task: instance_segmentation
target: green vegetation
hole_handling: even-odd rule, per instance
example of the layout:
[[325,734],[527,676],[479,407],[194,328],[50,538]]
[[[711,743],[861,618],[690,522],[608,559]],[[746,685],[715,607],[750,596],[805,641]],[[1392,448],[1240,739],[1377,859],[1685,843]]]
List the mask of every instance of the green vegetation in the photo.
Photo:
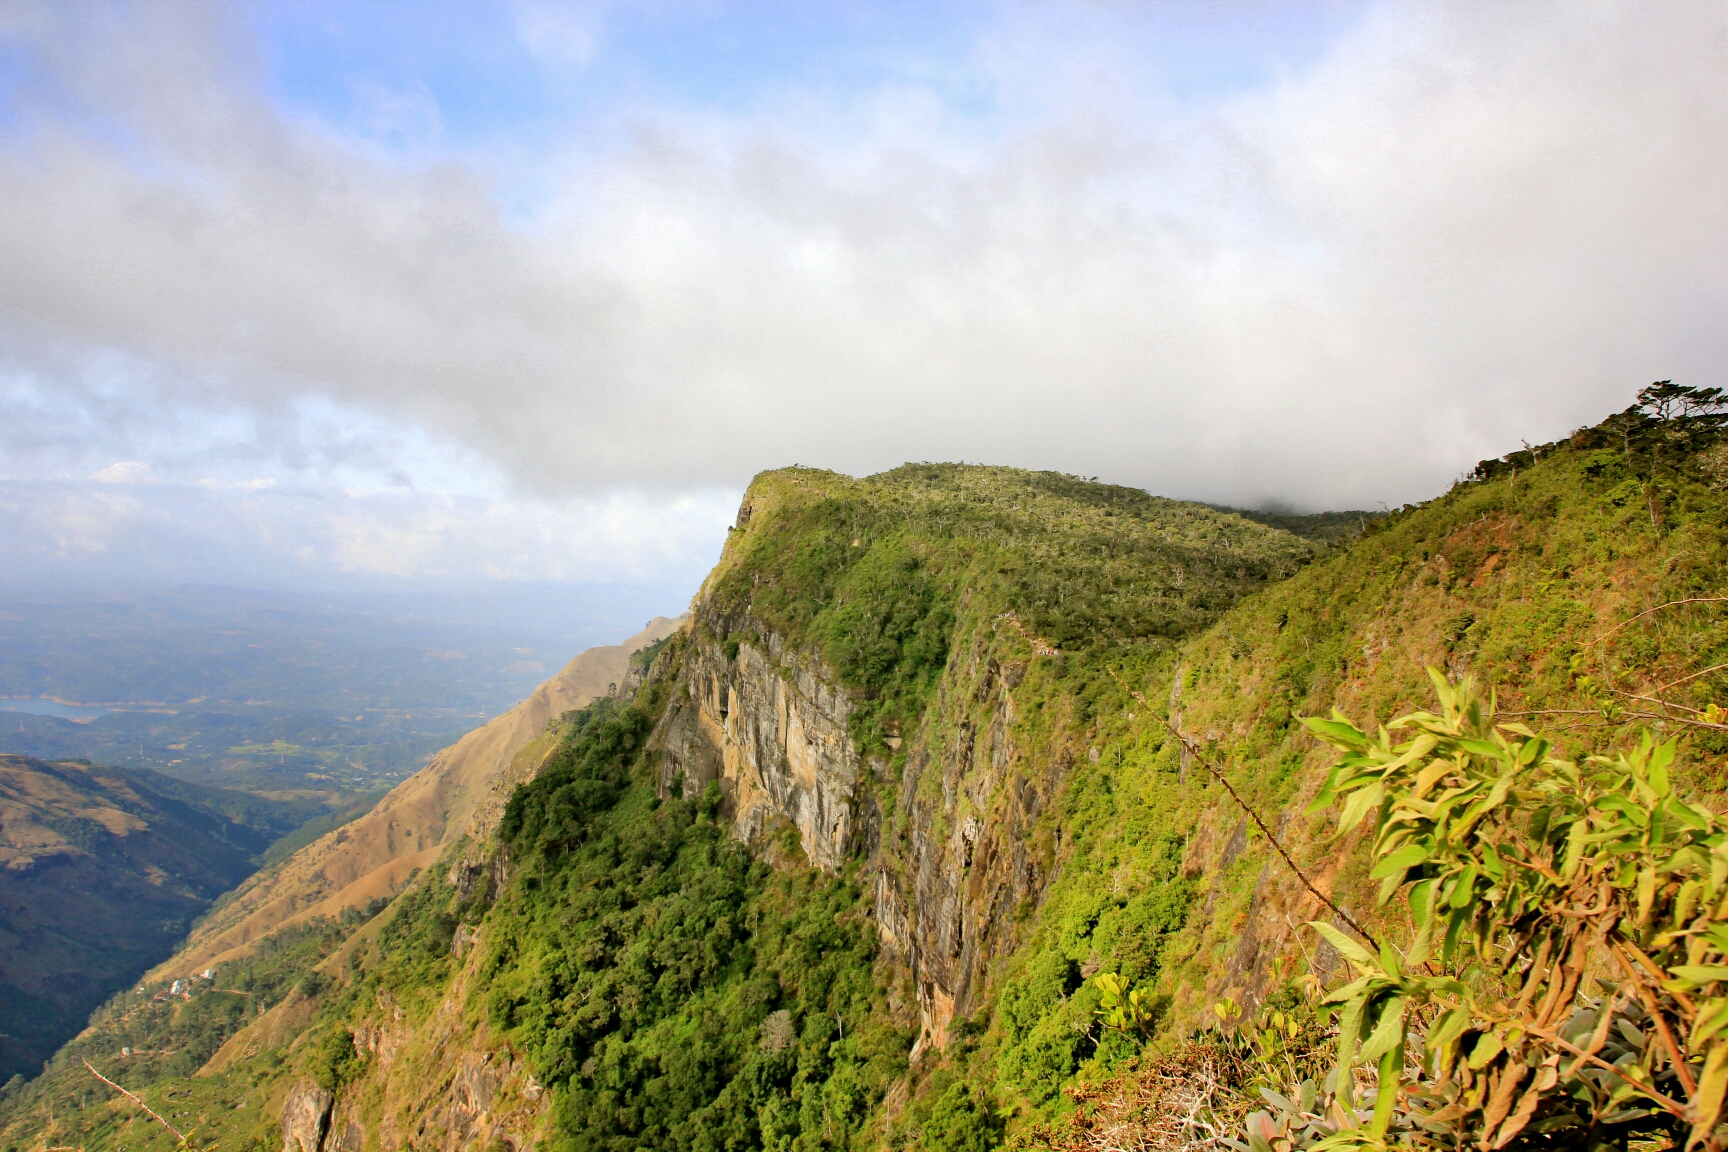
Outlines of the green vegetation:
[[[1236,515],[1058,475],[919,464],[860,480],[799,468],[758,476],[704,597],[694,638],[676,637],[631,668],[633,694],[561,718],[557,748],[505,807],[495,842],[458,844],[374,921],[334,926],[344,942],[280,999],[281,1029],[252,1028],[258,1050],[212,1075],[153,1088],[226,1101],[242,1082],[276,1102],[303,1075],[337,1090],[368,1124],[410,1124],[364,1038],[386,1024],[408,1038],[395,1066],[448,1085],[462,1043],[532,1072],[550,1127],[535,1136],[567,1149],[721,1149],[1093,1147],[1089,1116],[1163,1125],[1201,1071],[1237,1095],[1273,1088],[1258,1139],[1318,1141],[1316,1110],[1336,1103],[1331,1135],[1367,1147],[1382,1139],[1612,1138],[1669,1121],[1632,1097],[1659,1090],[1695,1123],[1727,1068],[1715,944],[1717,821],[1700,799],[1719,789],[1728,736],[1728,490],[1719,397],[1663,385],[1597,428],[1485,463],[1444,497],[1377,517]],[[749,649],[817,656],[855,704],[853,736],[868,755],[859,854],[832,876],[807,869],[790,826],[745,847],[733,838],[721,794],[657,798],[655,733],[690,645],[732,661]],[[989,934],[959,1018],[878,947],[878,874]],[[1498,729],[1458,700],[1412,726],[1433,743],[1419,752],[1365,734],[1428,699],[1430,665],[1496,693]],[[1475,824],[1409,821],[1395,802],[1437,756],[1451,767],[1426,785],[1521,802],[1485,806]],[[1587,932],[1650,957],[1663,979],[1609,973],[1605,1007],[1567,965]],[[1216,768],[1346,914],[1319,936],[1299,926],[1321,907],[1211,774]],[[1644,1086],[1632,1092],[1554,1055],[1535,1027],[1585,1048],[1610,1018],[1599,1052]],[[1337,706],[1361,726],[1317,729],[1356,756],[1323,793],[1334,759],[1303,719]],[[61,1087],[53,1142],[106,1145]],[[1345,969],[1345,1051],[1314,989]],[[1014,842],[975,862],[970,831],[1013,817]],[[1374,1082],[1363,1061],[1412,1087],[1398,1107],[1352,1093]],[[7,1103],[8,1133],[41,1135],[46,1096],[24,1110]],[[214,1036],[239,1024],[213,1005],[173,1026]],[[1351,919],[1412,955],[1361,950],[1344,930]],[[217,1125],[226,1149],[255,1139],[243,1108]],[[1373,842],[1307,808],[1339,798]],[[1482,1077],[1531,1082],[1500,1112]],[[913,875],[919,843],[959,879]],[[1572,827],[1598,837],[1568,872]],[[912,921],[923,947],[963,944]],[[1684,1050],[1653,1042],[1660,1019]],[[913,1060],[920,1011],[933,1026]],[[1329,1089],[1320,1061],[1343,1058]]]
[[[240,1139],[224,1141],[224,1146],[266,1146],[275,1124],[258,1105],[269,1090],[257,1091],[291,1065],[281,1048],[269,1049],[243,1069],[210,1078],[195,1075],[237,1031],[281,1005],[298,1000],[309,1016],[333,984],[313,969],[346,939],[351,928],[323,919],[281,930],[264,940],[252,956],[218,965],[209,981],[197,973],[181,978],[184,994],[173,995],[169,980],[119,992],[91,1016],[87,1030],[59,1050],[40,1076],[27,1085],[15,1080],[0,1098],[0,1113],[12,1141],[18,1129],[40,1131],[53,1118],[61,1138],[84,1147],[174,1149],[176,1142],[131,1107],[103,1107],[112,1096],[84,1067],[85,1060],[175,1120],[178,1127],[209,1131],[219,1125]],[[328,1053],[314,1049],[313,1060]]]
[[[1300,810],[1323,782],[1329,762],[1299,718],[1342,708],[1367,730],[1429,698],[1428,665],[1473,675],[1496,693],[1503,718],[1541,725],[1563,758],[1636,749],[1640,725],[1651,725],[1683,740],[1675,785],[1701,796],[1720,790],[1725,732],[1709,710],[1728,687],[1728,615],[1716,599],[1728,583],[1728,493],[1714,467],[1719,420],[1681,426],[1637,407],[1570,438],[1482,465],[1448,495],[1371,523],[1364,538],[1228,612],[1158,674],[1142,678],[1146,693],[1225,770],[1238,792],[1276,827],[1299,862],[1370,926],[1384,920],[1390,933],[1410,930],[1397,900],[1371,918],[1381,883],[1365,853],[1328,839],[1328,826],[1301,818]],[[1097,711],[1112,720],[1098,739],[1106,761],[1120,757],[1108,788],[1126,811],[1093,825],[1093,839],[1075,854],[1045,900],[1044,925],[1089,900],[1100,874],[1078,864],[1133,850],[1124,826],[1133,814],[1191,836],[1187,863],[1203,880],[1195,912],[1167,945],[1161,978],[1147,987],[1163,1014],[1152,1054],[1173,1051],[1179,1036],[1211,1019],[1214,1004],[1256,1000],[1277,987],[1273,960],[1290,959],[1324,973],[1341,963],[1338,949],[1272,919],[1305,899],[1298,883],[1220,790],[1203,784],[1180,790],[1157,785],[1181,772],[1182,758],[1159,720],[1129,720],[1139,701],[1120,695]],[[1082,767],[1072,779],[1066,806],[1104,790]],[[1148,1072],[1100,1092],[1131,1095],[1157,1078]],[[1095,1147],[1074,1136],[1051,1140],[1055,1147]],[[1080,1075],[1103,1078],[1112,1071],[1101,1061]],[[1041,944],[1014,962],[1028,966]]]
[[1274,509],[1252,510],[1218,506],[1220,511],[1234,512],[1244,518],[1289,532],[1322,546],[1334,549],[1344,547],[1367,532],[1369,526],[1386,514],[1381,511],[1335,511],[1306,514]]
[[571,738],[544,772],[512,798],[500,835],[519,863],[517,879],[492,910],[484,979],[492,1024],[526,1049],[543,1081],[564,1086],[556,1114],[561,1146],[573,1149],[838,1149],[874,1146],[866,1122],[888,1084],[904,1071],[909,1038],[882,1021],[872,961],[876,947],[854,884],[806,870],[776,872],[735,841],[718,817],[719,793],[661,802],[645,782],[653,770],[638,760],[653,717],[637,706],[601,700],[576,716]]
[[1056,647],[1086,656],[1144,646],[1165,652],[1249,591],[1293,573],[1312,553],[1301,540],[1229,514],[1059,474],[980,466],[912,464],[861,480],[809,469],[790,469],[758,477],[746,498],[747,526],[706,586],[713,615],[726,621],[731,644],[762,626],[793,644],[812,647],[861,699],[854,734],[865,748],[882,748],[884,738],[915,730],[956,639],[1007,610]]
[[[1339,1148],[1507,1146],[1525,1131],[1578,1148],[1623,1148],[1628,1138],[1684,1135],[1687,1147],[1723,1148],[1728,1131],[1716,1132],[1728,1078],[1728,931],[1719,918],[1728,884],[1728,832],[1712,810],[1680,799],[1671,782],[1677,744],[1644,738],[1631,752],[1574,764],[1524,724],[1498,722],[1469,679],[1454,688],[1436,673],[1441,712],[1413,712],[1388,727],[1414,736],[1398,744],[1386,728],[1373,738],[1343,719],[1307,721],[1321,740],[1344,752],[1312,808],[1338,807],[1340,836],[1375,815],[1371,852],[1382,904],[1404,892],[1415,934],[1400,947],[1368,945],[1328,924],[1314,925],[1347,958],[1356,976],[1327,999],[1339,1006],[1335,1070],[1303,1116],[1250,1122],[1281,1137],[1312,1128],[1295,1146]],[[1358,1117],[1354,1071],[1358,1063],[1378,1065],[1372,1111]]]
[[250,873],[257,858],[276,837],[317,809],[317,804],[280,802],[186,783],[153,773],[0,756],[0,971],[0,1077],[32,1073],[83,1026],[92,1009],[172,952],[197,916]]

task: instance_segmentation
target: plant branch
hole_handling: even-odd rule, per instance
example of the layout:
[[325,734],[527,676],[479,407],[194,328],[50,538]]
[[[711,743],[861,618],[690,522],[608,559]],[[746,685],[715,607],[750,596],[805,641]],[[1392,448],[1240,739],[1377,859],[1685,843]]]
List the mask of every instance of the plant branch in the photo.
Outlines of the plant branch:
[[1674,1070],[1689,1100],[1697,1096],[1697,1085],[1662,1012],[1654,997],[1636,970],[1621,951],[1610,943],[1609,947],[1626,971],[1628,979],[1654,1024]]
[[1690,1122],[1690,1117],[1685,1106],[1675,1101],[1651,1087],[1627,1076],[1613,1065],[1567,1041],[1558,1034],[1522,1021],[1514,1021],[1515,1025],[1530,1034],[1537,1036],[1606,1071],[1647,1097],[1680,1120]]
[[1668,602],[1646,610],[1625,621],[1597,637],[1585,649],[1592,647],[1643,617],[1668,608],[1692,603],[1728,601],[1728,596],[1722,597],[1694,597]]
[[141,1098],[105,1076],[95,1069],[86,1058],[80,1057],[81,1061],[88,1070],[101,1081],[138,1104],[146,1113],[173,1134],[183,1147],[191,1147],[188,1138],[154,1110]]
[[1717,671],[1728,669],[1728,663],[1713,666],[1660,686],[1653,691],[1659,693]]
[[1253,822],[1278,854],[1311,894],[1375,949],[1379,950],[1381,946],[1377,939],[1362,927],[1330,898],[1320,891],[1296,863],[1272,831],[1258,814],[1236,791],[1223,772],[1209,761],[1192,741],[1169,722],[1145,696],[1131,687],[1113,670],[1107,668],[1106,672],[1134,698],[1158,716],[1164,728],[1216,779],[1221,783],[1231,798]]

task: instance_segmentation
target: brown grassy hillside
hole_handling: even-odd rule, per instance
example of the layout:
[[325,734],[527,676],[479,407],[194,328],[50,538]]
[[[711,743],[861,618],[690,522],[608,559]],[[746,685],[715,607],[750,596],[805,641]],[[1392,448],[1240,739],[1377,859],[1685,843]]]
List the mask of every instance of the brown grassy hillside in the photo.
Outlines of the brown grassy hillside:
[[625,678],[630,653],[667,636],[679,622],[661,616],[623,644],[592,648],[580,654],[521,703],[437,754],[428,766],[390,792],[371,812],[300,850],[280,865],[256,875],[198,926],[184,948],[158,968],[153,978],[184,975],[245,954],[258,939],[282,927],[332,915],[396,893],[413,873],[431,864],[445,845],[470,830],[470,824],[493,825],[508,793],[551,746],[545,738],[548,722],[591,701]]

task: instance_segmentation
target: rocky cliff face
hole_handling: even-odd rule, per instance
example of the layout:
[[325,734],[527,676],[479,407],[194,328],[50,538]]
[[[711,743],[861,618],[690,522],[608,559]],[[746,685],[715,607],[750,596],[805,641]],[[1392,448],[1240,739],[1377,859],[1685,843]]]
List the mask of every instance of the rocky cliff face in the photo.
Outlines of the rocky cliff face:
[[870,801],[862,788],[866,767],[847,731],[853,705],[813,653],[794,650],[771,632],[759,643],[738,643],[732,656],[709,628],[698,626],[686,654],[683,671],[657,735],[662,750],[661,787],[695,795],[711,782],[718,782],[740,838],[753,843],[784,820],[792,824],[811,863],[832,873],[839,871],[859,836],[860,809]]
[[[966,652],[955,655],[920,729],[905,742],[903,758],[862,757],[848,730],[856,704],[815,653],[794,648],[755,621],[722,621],[698,605],[681,675],[659,730],[662,790],[693,795],[717,781],[739,838],[753,843],[784,822],[794,826],[809,862],[834,874],[852,857],[864,857],[874,891],[878,932],[890,959],[907,969],[917,993],[920,1046],[946,1047],[950,1022],[970,1015],[982,999],[988,965],[1017,944],[1015,911],[1037,901],[1050,868],[1049,847],[1034,836],[1034,823],[1073,762],[1066,748],[1028,758],[1014,742],[1015,689],[1025,672],[1025,662],[998,658],[993,629],[981,633]],[[727,623],[731,632],[766,636],[755,642],[722,643]]]
[[389,993],[380,991],[363,1019],[352,1024],[352,1043],[366,1070],[337,1095],[306,1078],[293,1085],[283,1102],[279,1118],[284,1152],[400,1152],[462,1152],[482,1147],[519,1152],[536,1144],[547,1115],[547,1096],[524,1062],[463,1009],[475,979],[472,959],[431,1012],[416,1021]]
[[922,728],[910,746],[899,785],[900,833],[885,846],[877,865],[878,923],[883,942],[910,970],[917,991],[921,1046],[947,1047],[950,1023],[970,1016],[982,1000],[991,962],[1012,951],[1019,941],[1017,912],[1038,902],[1051,871],[1051,846],[1040,837],[1036,822],[1073,762],[1065,749],[1039,748],[1033,757],[1015,740],[1015,689],[1026,672],[1024,662],[1000,660],[985,636],[956,656]]

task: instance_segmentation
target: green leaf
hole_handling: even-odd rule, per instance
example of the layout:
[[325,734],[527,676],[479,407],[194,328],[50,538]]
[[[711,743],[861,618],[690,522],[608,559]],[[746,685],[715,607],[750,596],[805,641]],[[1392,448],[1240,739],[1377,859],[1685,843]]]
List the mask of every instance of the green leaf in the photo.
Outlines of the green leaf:
[[1303,717],[1299,721],[1324,742],[1340,747],[1356,750],[1364,749],[1369,746],[1369,738],[1358,729],[1346,721],[1337,719],[1327,720],[1314,717]]
[[1427,1048],[1432,1051],[1437,1051],[1454,1042],[1471,1024],[1472,1014],[1468,1007],[1460,1006],[1439,1017],[1429,1030],[1425,1038]]
[[1308,925],[1315,929],[1343,955],[1359,968],[1374,970],[1378,970],[1377,958],[1364,947],[1343,932],[1329,924],[1311,920]]
[[1455,910],[1463,909],[1473,901],[1477,872],[1477,866],[1469,865],[1458,875],[1449,897],[1449,906]]
[[1434,899],[1439,883],[1439,879],[1432,878],[1416,882],[1410,890],[1409,905],[1413,920],[1420,929],[1427,930],[1431,923],[1434,910]]
[[1700,1008],[1693,1028],[1687,1043],[1687,1047],[1695,1050],[1728,1026],[1728,998],[1718,997],[1705,1002]]
[[1575,877],[1589,833],[1588,821],[1580,819],[1573,822],[1567,838],[1567,846],[1560,873],[1564,879],[1570,880]]
[[1681,965],[1668,968],[1668,972],[1677,978],[1669,983],[1678,983],[1685,986],[1681,990],[1719,981],[1728,981],[1728,965]]
[[1401,1047],[1404,1039],[1404,1018],[1408,1002],[1404,996],[1393,996],[1381,1003],[1372,1034],[1361,1050],[1360,1057],[1364,1060],[1375,1060],[1395,1047]]
[[1392,853],[1383,859],[1370,873],[1370,878],[1379,879],[1395,875],[1401,878],[1408,869],[1424,862],[1431,856],[1432,848],[1421,844],[1411,844]]
[[1503,1038],[1496,1032],[1483,1033],[1471,1053],[1467,1064],[1474,1070],[1480,1070],[1503,1051],[1505,1046]]
[[1351,794],[1339,819],[1339,829],[1336,837],[1342,837],[1354,829],[1370,811],[1380,803],[1384,795],[1384,785],[1376,783]]
[[1667,796],[1670,790],[1668,769],[1674,758],[1676,747],[1676,741],[1670,740],[1652,749],[1649,757],[1647,778],[1658,796]]
[[1697,1091],[1689,1101],[1694,1117],[1694,1124],[1687,1143],[1689,1149],[1710,1136],[1720,1115],[1725,1089],[1728,1089],[1728,1043],[1718,1042],[1708,1051],[1702,1073],[1699,1078]]
[[1404,1061],[1402,1042],[1382,1053],[1379,1061],[1377,1093],[1370,1131],[1375,1138],[1384,1137],[1390,1125],[1398,1097],[1398,1090]]

